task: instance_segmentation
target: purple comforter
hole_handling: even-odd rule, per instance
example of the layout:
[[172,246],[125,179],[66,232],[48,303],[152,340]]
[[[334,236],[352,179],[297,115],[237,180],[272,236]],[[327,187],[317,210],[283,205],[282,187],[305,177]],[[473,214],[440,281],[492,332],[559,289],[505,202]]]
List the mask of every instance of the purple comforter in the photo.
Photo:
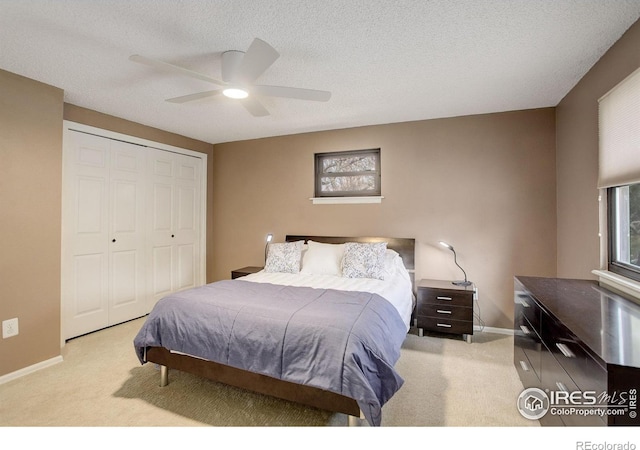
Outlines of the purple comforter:
[[134,340],[137,356],[144,365],[145,347],[158,346],[291,382],[312,386],[344,395],[356,400],[367,421],[372,425],[379,426],[381,422],[381,408],[405,382],[394,370],[406,332],[406,327],[394,306],[377,294],[257,283],[240,280],[227,280],[166,296],[158,302]]

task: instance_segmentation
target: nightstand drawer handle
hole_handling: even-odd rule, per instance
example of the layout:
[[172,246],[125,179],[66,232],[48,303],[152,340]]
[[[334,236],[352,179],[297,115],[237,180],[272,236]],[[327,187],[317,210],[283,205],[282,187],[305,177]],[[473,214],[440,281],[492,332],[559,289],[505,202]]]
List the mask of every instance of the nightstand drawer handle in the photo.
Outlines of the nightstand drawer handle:
[[524,325],[520,325],[520,327],[522,331],[525,335],[529,335],[531,333],[528,327]]
[[452,298],[450,297],[441,296],[437,296],[437,299],[440,300],[452,301]]
[[451,328],[453,326],[449,324],[444,324],[438,323],[436,325],[439,327]]
[[524,361],[520,360],[519,362],[522,368],[525,372],[527,372],[529,371],[529,367],[528,366]]
[[448,315],[452,314],[452,311],[445,310],[441,310],[440,309],[436,310],[437,313],[444,314],[450,314]]
[[568,358],[575,358],[575,354],[564,344],[560,343],[556,343],[556,347],[560,350],[563,355]]

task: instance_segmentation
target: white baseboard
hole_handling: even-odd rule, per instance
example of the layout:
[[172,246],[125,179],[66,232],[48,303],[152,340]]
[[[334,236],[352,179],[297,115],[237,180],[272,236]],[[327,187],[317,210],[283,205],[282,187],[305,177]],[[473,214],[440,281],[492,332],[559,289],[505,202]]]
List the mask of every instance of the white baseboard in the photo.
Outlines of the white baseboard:
[[478,331],[490,333],[502,334],[509,335],[513,335],[515,330],[511,329],[506,329],[502,328],[490,327],[475,325],[474,327],[474,331]]
[[45,368],[52,366],[64,361],[61,355],[56,357],[52,358],[24,368],[14,372],[1,376],[0,377],[0,385],[38,371]]

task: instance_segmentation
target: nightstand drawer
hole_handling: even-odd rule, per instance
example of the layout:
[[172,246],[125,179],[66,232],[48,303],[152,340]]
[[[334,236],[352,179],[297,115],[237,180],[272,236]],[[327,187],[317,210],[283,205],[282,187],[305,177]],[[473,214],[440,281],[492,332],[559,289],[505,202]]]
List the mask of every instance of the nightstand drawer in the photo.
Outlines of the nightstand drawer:
[[417,308],[416,313],[417,315],[438,318],[443,318],[453,320],[462,320],[473,321],[473,309],[469,307],[453,306],[449,304],[428,304],[420,303]]
[[439,289],[420,288],[418,292],[418,299],[419,303],[440,304],[444,305],[459,306],[471,308],[473,303],[473,293],[471,292],[450,291]]
[[473,322],[469,321],[440,318],[417,316],[418,328],[423,328],[430,331],[434,331],[457,334],[473,334]]

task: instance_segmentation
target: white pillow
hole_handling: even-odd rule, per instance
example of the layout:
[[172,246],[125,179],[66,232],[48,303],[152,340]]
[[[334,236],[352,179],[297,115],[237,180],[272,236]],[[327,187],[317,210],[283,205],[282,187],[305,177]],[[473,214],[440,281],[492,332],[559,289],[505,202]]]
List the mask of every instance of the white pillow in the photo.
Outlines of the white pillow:
[[264,270],[268,273],[298,273],[300,270],[302,247],[303,247],[303,241],[295,241],[297,242],[277,243],[268,244],[268,254]]
[[397,260],[400,259],[400,255],[395,251],[391,249],[386,249],[385,255],[384,270],[385,278],[391,278],[395,273],[397,269]]
[[315,242],[308,240],[308,248],[304,253],[302,260],[302,268],[300,272],[304,274],[329,275],[341,276],[342,271],[341,268],[342,258],[344,251],[345,244],[328,244]]
[[367,278],[384,280],[385,274],[385,268],[386,242],[376,243],[359,243],[347,242],[345,246],[343,262],[342,276],[348,278]]

